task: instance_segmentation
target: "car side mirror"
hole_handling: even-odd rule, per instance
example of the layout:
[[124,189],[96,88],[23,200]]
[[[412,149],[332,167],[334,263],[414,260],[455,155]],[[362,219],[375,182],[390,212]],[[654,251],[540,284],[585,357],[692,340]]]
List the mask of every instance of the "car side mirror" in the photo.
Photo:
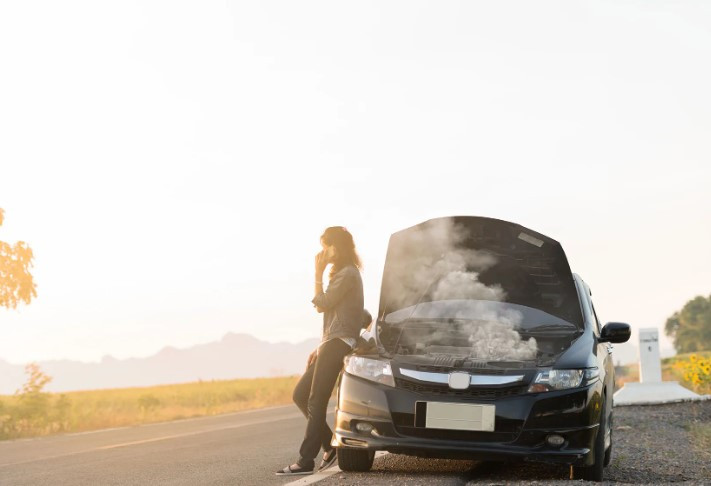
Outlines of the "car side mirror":
[[623,343],[629,340],[631,333],[631,329],[629,324],[617,322],[609,322],[602,328],[598,342]]

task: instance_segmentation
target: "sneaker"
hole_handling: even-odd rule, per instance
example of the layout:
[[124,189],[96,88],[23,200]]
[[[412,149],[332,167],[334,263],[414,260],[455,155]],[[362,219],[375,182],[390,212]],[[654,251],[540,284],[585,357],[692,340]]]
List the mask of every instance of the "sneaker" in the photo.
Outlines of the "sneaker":
[[297,464],[293,464],[280,470],[276,471],[276,475],[304,475],[313,474],[313,467],[309,469],[304,468]]
[[322,463],[320,467],[319,466],[319,471],[324,470],[332,466],[335,462],[337,458],[337,450],[334,448],[324,453]]

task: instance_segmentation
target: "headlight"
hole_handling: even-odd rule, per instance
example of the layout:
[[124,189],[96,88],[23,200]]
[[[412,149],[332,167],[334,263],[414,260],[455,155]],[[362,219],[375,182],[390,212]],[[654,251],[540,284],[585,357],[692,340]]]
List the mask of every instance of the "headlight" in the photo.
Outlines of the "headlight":
[[391,367],[389,362],[357,356],[351,355],[346,357],[345,362],[345,371],[352,375],[372,381],[394,387],[394,381]]
[[588,384],[596,380],[599,375],[599,370],[596,368],[560,370],[555,369],[539,371],[533,383],[529,388],[528,392],[540,392],[576,388],[582,384],[584,379]]

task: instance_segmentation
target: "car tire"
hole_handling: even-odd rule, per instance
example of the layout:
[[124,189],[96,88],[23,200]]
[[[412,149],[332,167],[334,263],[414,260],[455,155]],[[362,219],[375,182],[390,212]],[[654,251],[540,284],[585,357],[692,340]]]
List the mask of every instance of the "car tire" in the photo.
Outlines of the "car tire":
[[606,453],[605,448],[605,428],[607,423],[605,411],[606,403],[603,406],[603,413],[601,413],[600,421],[593,450],[594,462],[591,466],[573,466],[573,475],[575,479],[581,479],[589,481],[600,482],[603,480],[603,474],[605,457]]
[[371,469],[374,459],[374,451],[372,451],[361,449],[339,448],[337,450],[338,464],[340,469],[344,471],[355,472],[365,472]]

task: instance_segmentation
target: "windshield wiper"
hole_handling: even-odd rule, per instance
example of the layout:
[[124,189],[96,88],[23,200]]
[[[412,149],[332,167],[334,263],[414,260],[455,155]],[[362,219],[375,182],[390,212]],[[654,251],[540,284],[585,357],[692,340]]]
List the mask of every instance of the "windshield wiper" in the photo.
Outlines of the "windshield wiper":
[[520,332],[524,333],[554,331],[576,331],[580,329],[576,326],[571,324],[544,324],[534,327],[525,329],[521,329]]

